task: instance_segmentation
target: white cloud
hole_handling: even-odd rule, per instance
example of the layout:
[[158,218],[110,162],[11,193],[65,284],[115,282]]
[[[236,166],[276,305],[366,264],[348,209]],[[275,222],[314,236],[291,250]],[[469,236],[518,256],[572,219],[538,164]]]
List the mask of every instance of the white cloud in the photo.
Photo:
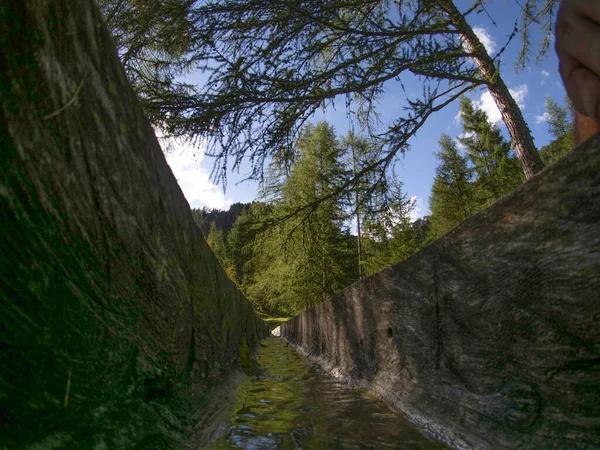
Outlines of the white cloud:
[[474,27],[473,30],[477,37],[481,42],[489,54],[492,56],[496,48],[496,43],[492,37],[487,30],[483,27]]
[[454,122],[456,125],[460,125],[461,121],[462,114],[460,110],[460,108],[457,114],[454,118]]
[[[486,112],[491,123],[499,123],[502,119],[501,114],[490,92],[486,89],[484,93],[481,94],[480,100],[472,101],[475,107]],[[528,89],[527,85],[521,85],[509,90],[512,96],[518,105],[522,110],[526,107],[525,102],[528,93]]]
[[[171,149],[166,155],[167,161],[172,170],[175,177],[187,200],[191,207],[196,208],[200,208],[204,206],[226,210],[233,202],[231,198],[227,197],[223,191],[222,187],[213,184],[210,179],[210,169],[201,166],[204,159],[205,145],[195,146],[188,142],[178,142],[168,141]],[[159,139],[161,145],[166,146],[165,140]]]
[[498,123],[501,119],[501,113],[497,107],[495,102],[489,91],[486,89],[484,93],[481,94],[480,100],[473,101],[474,106],[478,109],[483,110],[487,114],[488,118],[491,123]]
[[413,209],[410,214],[410,218],[411,222],[413,222],[425,216],[426,211],[425,213],[423,206],[423,199],[417,196],[413,196],[409,199],[412,201],[414,205]]
[[549,113],[547,112],[545,112],[541,115],[536,115],[535,118],[537,124],[548,122],[549,117]]
[[513,97],[521,109],[525,109],[526,105],[525,104],[525,98],[527,97],[528,93],[528,86],[523,84],[519,86],[514,89],[509,89],[510,92]]
[[541,72],[541,85],[544,85],[547,79],[550,75],[549,71],[543,70]]

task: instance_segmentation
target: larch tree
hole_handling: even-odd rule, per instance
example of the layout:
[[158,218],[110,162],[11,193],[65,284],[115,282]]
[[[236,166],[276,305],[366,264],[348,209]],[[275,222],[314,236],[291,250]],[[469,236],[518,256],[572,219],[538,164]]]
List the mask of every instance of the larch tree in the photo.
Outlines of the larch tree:
[[473,169],[469,167],[468,160],[465,156],[461,155],[456,143],[450,136],[443,133],[439,140],[440,150],[437,154],[438,164],[430,198],[431,220],[431,232],[436,238],[441,236],[454,227],[471,216],[476,210],[473,195],[473,189],[471,181],[473,177]]
[[195,25],[192,15],[195,2],[191,0],[97,0],[106,24],[111,32],[120,59],[123,64],[127,77],[141,100],[145,112],[154,125],[166,130],[165,123],[171,120],[162,113],[161,109],[155,107],[159,103],[173,103],[184,97],[189,98],[194,87],[178,81],[178,78],[193,71],[195,67],[194,54],[193,30]]
[[[353,214],[356,227],[357,260],[358,278],[362,279],[364,275],[364,262],[363,233],[364,221],[369,222],[385,208],[385,202],[389,197],[388,184],[386,174],[374,171],[365,173],[352,187],[352,191],[349,195],[349,207]],[[371,165],[378,159],[381,149],[374,140],[349,132],[342,142],[346,155],[346,165],[352,177],[356,177],[362,169]]]
[[[249,297],[263,303],[270,308],[290,314],[294,314],[318,304],[356,279],[346,263],[353,254],[344,223],[347,217],[343,204],[328,195],[335,190],[344,169],[342,160],[343,149],[337,139],[333,128],[323,122],[313,127],[309,126],[304,129],[295,149],[297,155],[287,175],[277,174],[277,184],[267,183],[275,192],[268,197],[274,206],[271,216],[278,218],[297,211],[299,205],[313,205],[283,221],[278,221],[262,230],[257,257],[261,259],[253,276],[253,284],[248,287]],[[315,201],[326,197],[326,201]]]
[[371,214],[370,219],[365,222],[365,268],[368,275],[375,273],[410,256],[420,249],[422,243],[416,232],[418,228],[413,225],[412,214],[415,208],[415,200],[409,198],[403,190],[403,185],[395,176],[390,183],[390,191],[384,208],[375,214]]
[[567,97],[565,100],[565,105],[561,106],[549,96],[546,96],[546,112],[550,134],[554,137],[554,141],[540,149],[540,155],[546,164],[552,164],[561,158],[574,148],[575,144],[575,113],[574,106]]
[[301,125],[319,108],[342,96],[351,96],[358,117],[368,127],[373,124],[373,115],[386,83],[392,80],[402,80],[409,74],[420,77],[424,85],[421,98],[407,99],[407,112],[378,137],[387,150],[377,163],[388,167],[397,154],[406,150],[408,141],[431,114],[445,106],[474,86],[487,86],[496,101],[506,123],[525,175],[529,178],[543,167],[529,130],[516,103],[500,76],[498,68],[464,17],[479,7],[479,2],[464,15],[451,1],[439,0],[397,2],[332,0],[324,2],[299,2],[290,0],[275,3],[250,0],[238,2],[224,0],[206,3],[202,8],[202,21],[206,28],[207,55],[216,61],[206,85],[200,96],[206,108],[197,112],[201,123],[211,120],[211,129],[227,130],[212,138],[217,157],[233,157],[236,162],[250,151],[260,164],[273,150],[292,146]]
[[460,103],[460,117],[462,124],[463,136],[457,139],[465,148],[474,170],[476,177],[475,185],[477,196],[482,207],[487,206],[512,191],[523,182],[522,174],[519,170],[518,162],[515,158],[511,158],[511,151],[509,143],[503,137],[500,130],[495,124],[491,124],[486,113],[482,110],[476,109],[468,98],[462,97]]
[[[222,267],[227,271],[230,265],[230,261],[228,249],[226,243],[224,236],[223,231],[219,229],[214,221],[211,224],[209,233],[206,239],[209,246],[217,258]],[[231,277],[231,272],[227,275]]]
[[[302,264],[302,272],[306,275],[302,288],[303,296],[308,308],[322,301],[345,286],[342,284],[343,272],[340,263],[344,249],[341,232],[346,216],[343,207],[337,199],[331,197],[327,202],[316,203],[315,209],[300,215],[292,221],[298,233],[298,237],[290,236],[296,242],[292,249],[296,263]],[[343,149],[336,137],[334,129],[325,122],[320,122],[314,128],[310,127],[306,129],[298,143],[298,159],[283,187],[283,195],[280,207],[293,212],[299,205],[314,204],[317,199],[325,198],[336,189],[344,170],[342,163]]]
[[[339,187],[340,194],[351,189],[360,177],[377,168],[383,173],[392,166],[396,157],[408,148],[408,142],[430,116],[451,103],[467,91],[480,86],[488,87],[499,107],[525,174],[529,178],[542,167],[527,125],[499,74],[496,60],[488,54],[465,18],[483,8],[483,0],[479,0],[467,11],[459,11],[451,0],[413,0],[398,2],[375,0],[327,0],[322,2],[287,0],[268,2],[257,0],[215,0],[193,3],[186,17],[186,26],[191,22],[190,41],[186,62],[203,71],[207,83],[195,88],[175,83],[166,86],[165,95],[147,95],[145,106],[168,134],[208,138],[209,153],[217,158],[214,177],[224,181],[229,167],[237,168],[246,158],[253,167],[251,177],[262,180],[268,160],[275,155],[282,161],[294,159],[294,145],[303,126],[318,109],[330,105],[337,99],[346,98],[351,111],[384,149],[379,159],[346,179]],[[393,121],[387,129],[378,130],[376,106],[391,81],[404,81],[411,76],[418,76],[423,86],[422,96],[407,95],[405,114]]]
[[503,120],[507,128],[512,141],[512,146],[518,155],[524,175],[528,179],[543,169],[544,165],[537,151],[532,135],[519,107],[499,73],[499,69],[467,21],[465,17],[458,9],[452,0],[434,0],[447,15],[458,32],[460,37],[471,54],[472,59],[478,68],[485,85],[493,98],[501,114]]

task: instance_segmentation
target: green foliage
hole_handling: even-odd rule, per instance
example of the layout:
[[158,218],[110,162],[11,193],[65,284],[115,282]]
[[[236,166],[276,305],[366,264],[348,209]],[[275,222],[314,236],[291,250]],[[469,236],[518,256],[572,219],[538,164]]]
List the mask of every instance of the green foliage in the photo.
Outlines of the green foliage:
[[549,96],[546,96],[546,111],[548,115],[548,119],[549,131],[555,139],[554,141],[540,149],[540,154],[544,163],[548,165],[557,161],[574,148],[574,137],[575,111],[573,105],[567,97],[563,108]]
[[366,274],[370,275],[407,258],[418,251],[426,244],[428,223],[426,219],[412,220],[415,204],[415,199],[408,199],[406,194],[402,190],[402,183],[393,179],[388,203],[381,213],[364,222],[364,232],[366,237],[364,241],[365,252],[364,263]]
[[550,48],[554,38],[554,22],[556,18],[556,13],[560,4],[561,0],[525,0],[522,5],[522,13],[521,22],[516,29],[520,32],[521,40],[521,47],[515,65],[515,70],[524,70],[531,58],[533,52],[534,45],[532,38],[531,30],[539,27],[541,34],[541,39],[535,51],[536,55],[536,62],[540,63],[545,56]]
[[552,97],[547,95],[545,98],[545,103],[548,116],[548,123],[550,132],[556,139],[573,132],[575,117],[575,112],[573,104],[568,97],[565,100],[566,106],[562,107],[552,99]]
[[462,97],[460,103],[460,114],[464,136],[457,139],[465,148],[476,175],[474,196],[479,204],[478,209],[488,206],[506,194],[511,192],[524,181],[517,159],[511,155],[510,145],[503,137],[498,126],[489,122],[487,115],[483,110],[476,109],[468,98]]
[[192,215],[194,220],[201,230],[203,235],[207,237],[210,229],[211,223],[215,221],[217,228],[223,231],[225,237],[228,235],[235,222],[240,215],[251,206],[251,203],[244,203],[236,202],[231,205],[228,210],[223,211],[215,208],[209,208],[205,206],[201,208],[192,208]]
[[[348,197],[348,204],[353,212],[357,233],[356,240],[356,247],[358,278],[362,279],[365,273],[364,248],[363,242],[364,238],[364,223],[373,222],[383,208],[388,193],[386,172],[380,169],[368,172],[353,185],[352,190]],[[350,174],[355,177],[366,167],[371,166],[380,156],[382,149],[372,140],[349,133],[341,144],[345,148],[346,158],[346,165]]]
[[[265,195],[270,200],[270,208],[263,203],[254,203],[248,212],[240,216],[232,229],[228,239],[234,264],[243,271],[241,287],[251,301],[264,311],[292,315],[321,302],[344,287],[355,279],[353,240],[344,224],[346,217],[343,204],[333,197],[323,201],[336,187],[344,172],[342,163],[343,149],[337,139],[333,128],[324,123],[320,123],[313,127],[306,127],[296,147],[297,156],[289,171],[271,170],[273,180],[266,184],[269,188]],[[297,213],[302,204],[311,206]]]
[[193,36],[194,22],[193,15],[194,0],[97,0],[106,23],[112,35],[128,78],[140,98],[146,114],[154,124],[166,129],[171,121],[164,109],[164,105],[174,105],[191,95],[193,88],[177,81],[177,77],[190,72],[194,67],[194,59],[191,53],[194,47]]
[[[255,0],[195,2],[191,0],[99,0],[115,39],[127,73],[142,98],[144,108],[153,122],[169,135],[206,138],[210,154],[216,157],[214,177],[225,182],[230,160],[235,169],[246,159],[252,166],[251,177],[264,181],[263,170],[274,157],[283,168],[289,169],[295,156],[294,147],[304,124],[317,110],[344,96],[358,120],[369,131],[377,121],[376,107],[389,82],[417,76],[424,87],[421,95],[406,94],[405,113],[394,120],[385,132],[377,134],[380,150],[378,159],[360,170],[339,187],[338,196],[351,191],[360,178],[373,171],[385,172],[392,167],[396,156],[406,151],[408,141],[431,115],[476,86],[495,84],[499,79],[497,69],[460,11],[450,0],[391,2],[377,0],[309,2],[290,0],[272,2]],[[194,87],[177,82],[177,76],[193,67],[203,72],[204,85]],[[465,49],[465,35],[473,42],[474,52]],[[478,2],[466,14],[480,11],[482,3]],[[484,74],[490,72],[497,73],[493,78]],[[521,126],[522,133],[527,133],[527,126]],[[510,97],[505,102],[515,104]]]
[[224,237],[222,230],[218,229],[215,222],[212,222],[209,233],[206,240],[208,244],[217,258],[222,267],[225,269],[229,268],[230,260],[229,253]]
[[449,136],[443,133],[439,141],[440,150],[437,154],[438,164],[430,198],[431,220],[430,238],[440,237],[476,212],[488,206],[503,196],[508,194],[521,184],[524,180],[518,161],[496,125],[490,123],[485,112],[475,108],[470,100],[463,96],[461,100],[460,115],[464,134],[457,140],[464,146],[466,155],[462,155],[455,141]]
[[439,141],[441,149],[436,155],[438,163],[430,197],[431,221],[431,232],[433,237],[439,237],[469,217],[475,212],[474,189],[471,179],[473,178],[474,170],[468,163],[468,159],[460,154],[456,144],[448,135],[442,134]]

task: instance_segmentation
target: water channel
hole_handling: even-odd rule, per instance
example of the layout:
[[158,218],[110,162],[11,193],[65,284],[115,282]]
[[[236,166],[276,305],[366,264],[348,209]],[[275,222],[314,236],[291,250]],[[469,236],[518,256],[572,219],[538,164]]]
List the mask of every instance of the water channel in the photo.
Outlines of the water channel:
[[225,436],[213,444],[212,449],[229,449],[233,448],[252,449],[352,449],[375,448],[412,449],[446,449],[443,445],[429,440],[404,419],[379,402],[347,387],[323,373],[316,364],[293,349],[282,339],[272,337],[264,341],[258,355],[258,360],[264,372],[261,376],[246,379],[237,389],[235,400],[235,409],[230,421],[228,431]]

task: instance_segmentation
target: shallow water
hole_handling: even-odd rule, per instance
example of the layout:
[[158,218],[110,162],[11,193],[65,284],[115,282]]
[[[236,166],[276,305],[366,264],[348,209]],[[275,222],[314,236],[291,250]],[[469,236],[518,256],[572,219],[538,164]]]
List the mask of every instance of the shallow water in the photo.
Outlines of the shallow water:
[[258,360],[264,371],[263,375],[244,381],[237,389],[235,410],[231,418],[228,433],[210,448],[215,449],[239,448],[248,449],[351,449],[376,448],[413,449],[445,449],[443,445],[428,440],[404,419],[376,400],[369,398],[322,373],[315,364],[287,345],[283,339],[269,338],[259,350]]

